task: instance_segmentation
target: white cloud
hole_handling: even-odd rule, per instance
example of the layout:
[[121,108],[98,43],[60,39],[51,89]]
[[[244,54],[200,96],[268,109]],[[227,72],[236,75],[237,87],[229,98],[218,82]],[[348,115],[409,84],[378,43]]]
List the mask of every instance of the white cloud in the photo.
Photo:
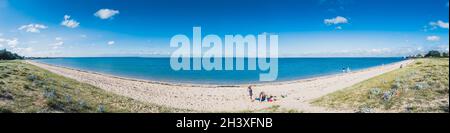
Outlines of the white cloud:
[[436,48],[435,49],[442,52],[449,52],[449,45],[448,44],[446,45],[440,45],[436,46]]
[[26,53],[27,51],[28,53],[33,51],[33,48],[32,47],[28,47],[24,49]]
[[433,41],[433,42],[441,40],[440,39],[440,37],[438,36],[428,36],[427,39],[429,41]]
[[40,24],[27,24],[29,25],[24,25],[18,28],[18,30],[25,30],[27,32],[36,33],[40,33],[40,30],[45,29],[49,28],[48,27],[44,25]]
[[440,20],[436,22],[430,22],[429,25],[432,26],[433,29],[436,29],[438,27],[445,29],[449,29],[449,23],[447,22],[445,22],[441,20]]
[[20,53],[29,53],[33,51],[33,48],[32,47],[28,47],[26,48],[18,48],[14,49],[15,52]]
[[19,55],[26,56],[32,56],[33,53],[32,53],[34,49],[31,47],[21,48],[23,47],[17,47],[19,48],[15,48],[9,49],[14,53],[18,53]]
[[112,45],[115,44],[115,41],[108,41],[107,43],[108,45]]
[[56,37],[55,40],[57,41],[61,41],[63,39],[60,37]]
[[54,43],[53,46],[61,46],[65,43],[61,41],[60,42]]
[[54,49],[58,49],[65,43],[61,41],[59,42],[57,42],[53,44],[51,44],[53,50]]
[[73,19],[69,19],[72,17],[68,15],[66,15],[65,14],[64,19],[61,23],[61,25],[71,28],[75,28],[79,26],[80,23]]
[[342,26],[338,26],[337,25],[336,30],[342,30],[343,29]]
[[114,16],[115,15],[119,14],[119,11],[118,10],[108,9],[101,9],[99,10],[93,15],[100,18],[101,19],[108,19]]
[[362,49],[354,49],[332,50],[332,49],[320,52],[298,53],[290,55],[283,55],[281,56],[304,57],[396,57],[407,56],[411,55],[424,54],[431,50],[437,50],[443,52],[448,52],[449,47],[448,44],[446,45],[423,45],[425,46],[417,45],[413,46],[395,47],[385,47]]
[[328,25],[345,24],[348,23],[348,19],[344,17],[340,16],[337,16],[337,17],[330,19],[326,19],[325,18],[324,23]]
[[0,44],[3,48],[4,45],[8,45],[9,47],[14,48],[19,44],[19,40],[16,38],[10,39],[0,38]]
[[10,47],[15,48],[19,43],[18,39],[16,38],[13,39],[8,41],[7,43]]

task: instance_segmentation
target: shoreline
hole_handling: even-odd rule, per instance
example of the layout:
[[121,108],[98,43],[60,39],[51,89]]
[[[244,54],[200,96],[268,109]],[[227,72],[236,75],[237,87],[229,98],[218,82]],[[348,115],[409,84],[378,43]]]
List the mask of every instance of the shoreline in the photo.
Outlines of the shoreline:
[[[247,95],[246,88],[249,84],[231,85],[209,85],[189,84],[181,83],[177,84],[128,78],[105,74],[46,64],[27,60],[26,62],[54,73],[86,83],[90,84],[110,92],[132,98],[140,101],[177,108],[194,110],[202,112],[235,112],[252,111],[270,108],[276,105],[284,109],[291,109],[303,112],[353,112],[348,110],[342,111],[332,110],[320,107],[314,107],[309,104],[311,100],[350,86],[360,82],[396,69],[401,65],[406,65],[412,62],[412,60],[407,60],[364,69],[345,73],[335,74],[297,80],[255,84],[253,90],[255,95],[262,91],[277,97],[277,101],[270,103],[251,102]],[[286,97],[281,98],[284,94]]]
[[375,69],[382,66],[395,64],[401,62],[409,60],[408,59],[404,60],[387,64],[370,67],[353,71],[352,71],[348,73],[335,73],[318,75],[312,76],[305,78],[294,79],[268,82],[252,83],[230,84],[218,84],[210,83],[212,84],[205,83],[207,84],[197,83],[199,84],[193,83],[182,82],[180,83],[176,83],[173,81],[162,81],[134,78],[104,73],[85,70],[63,66],[45,63],[31,60],[25,60],[25,62],[32,64],[34,63],[46,65],[50,66],[63,68],[76,71],[94,74],[115,78],[140,82],[156,84],[167,85],[172,86],[193,87],[213,87],[217,88],[224,87],[246,87],[250,85],[255,86],[273,85],[288,84],[292,84],[300,82],[305,82],[313,80],[318,80],[323,78],[339,76],[351,73],[357,73],[362,71],[366,71],[371,69]]

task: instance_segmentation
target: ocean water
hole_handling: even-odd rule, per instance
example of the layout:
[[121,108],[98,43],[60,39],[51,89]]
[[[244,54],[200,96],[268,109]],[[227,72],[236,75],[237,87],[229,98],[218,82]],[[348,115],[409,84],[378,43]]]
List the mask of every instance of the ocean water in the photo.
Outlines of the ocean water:
[[[207,71],[203,70],[199,71],[175,71],[170,68],[170,58],[150,58],[128,57],[101,57],[97,58],[65,58],[43,59],[35,60],[42,63],[73,68],[81,70],[97,72],[124,77],[156,81],[182,83],[207,84],[232,85],[236,84],[261,83],[259,80],[259,74],[264,72],[252,70],[235,71]],[[342,69],[348,67],[353,71],[401,61],[404,59],[402,58],[279,58],[278,69],[278,79],[275,81],[285,81],[309,78],[326,75],[342,73]]]

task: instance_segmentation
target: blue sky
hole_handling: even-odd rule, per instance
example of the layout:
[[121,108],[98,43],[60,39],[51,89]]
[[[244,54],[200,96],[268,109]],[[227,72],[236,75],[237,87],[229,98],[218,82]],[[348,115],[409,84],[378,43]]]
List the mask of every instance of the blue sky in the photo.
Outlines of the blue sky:
[[0,0],[0,48],[14,51],[26,56],[65,56],[69,57],[88,56],[166,56],[175,49],[169,48],[169,41],[172,36],[179,34],[191,35],[193,26],[201,26],[203,34],[216,34],[221,36],[229,34],[251,34],[270,33],[279,35],[280,56],[312,56],[316,57],[341,56],[401,56],[419,53],[432,49],[448,51],[448,0],[189,0],[43,0]]

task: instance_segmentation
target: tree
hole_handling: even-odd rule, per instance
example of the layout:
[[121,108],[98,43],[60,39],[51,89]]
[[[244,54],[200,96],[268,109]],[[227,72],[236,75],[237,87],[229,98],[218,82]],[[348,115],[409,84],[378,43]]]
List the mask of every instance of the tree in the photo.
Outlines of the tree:
[[427,57],[441,57],[441,53],[439,51],[433,50],[431,51],[430,51],[424,56]]
[[4,50],[0,50],[0,60],[12,60],[19,59],[23,59],[24,57],[17,55],[19,54],[13,53],[12,52],[5,50],[7,49],[2,49]]
[[442,52],[442,56],[448,58],[449,57],[449,53],[448,52],[444,52],[443,54]]

